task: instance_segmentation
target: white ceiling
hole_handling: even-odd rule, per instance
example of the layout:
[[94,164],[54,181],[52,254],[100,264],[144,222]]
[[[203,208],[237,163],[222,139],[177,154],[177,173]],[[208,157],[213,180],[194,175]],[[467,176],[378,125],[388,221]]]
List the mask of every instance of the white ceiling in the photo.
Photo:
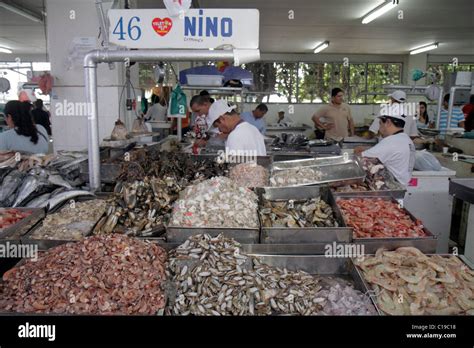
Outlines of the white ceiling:
[[[15,54],[46,54],[46,44],[44,23],[38,23],[0,7],[0,46],[11,48]],[[4,1],[24,8],[40,17],[43,10],[43,0],[16,0],[12,1]]]
[[[431,54],[466,55],[474,55],[474,0],[401,0],[397,10],[391,11],[367,25],[361,24],[361,17],[367,12],[383,1],[379,0],[194,0],[201,8],[258,8],[260,12],[260,47],[262,52],[301,53],[310,53],[318,41],[330,40],[330,47],[323,52],[329,54],[341,53],[356,54],[406,54],[410,49],[431,42],[440,42],[439,48],[430,52]],[[45,53],[46,41],[43,23],[36,23],[0,7],[0,46],[11,47],[17,54],[32,54]],[[43,0],[14,0],[13,2],[38,14],[43,10]],[[138,0],[139,8],[150,8],[163,7],[161,0]],[[404,20],[397,19],[397,11],[403,9]],[[295,20],[288,19],[288,13],[291,9],[295,12]],[[93,6],[94,0],[88,0]]]

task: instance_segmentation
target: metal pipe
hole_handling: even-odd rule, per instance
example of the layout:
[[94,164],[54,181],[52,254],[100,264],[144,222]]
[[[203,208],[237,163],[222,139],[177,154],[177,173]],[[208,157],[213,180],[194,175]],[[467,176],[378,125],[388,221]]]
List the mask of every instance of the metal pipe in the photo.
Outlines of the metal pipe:
[[97,65],[92,61],[85,64],[85,75],[86,97],[86,104],[90,114],[88,118],[88,155],[89,163],[88,161],[89,173],[89,182],[91,191],[97,191],[100,187],[100,159],[99,146],[98,123],[97,85]]
[[86,97],[87,105],[90,106],[90,114],[88,118],[88,143],[89,165],[89,179],[91,192],[100,189],[100,165],[99,146],[98,123],[97,81],[97,63],[123,62],[128,59],[131,61],[142,62],[150,62],[159,60],[180,61],[232,60],[239,55],[239,50],[132,50],[116,50],[112,51],[106,49],[102,50],[94,50],[86,54],[84,58]]
[[437,116],[436,129],[440,130],[439,129],[440,119],[441,114],[441,110],[443,102],[444,96],[444,87],[442,86],[438,86],[438,87],[440,91],[438,101]]

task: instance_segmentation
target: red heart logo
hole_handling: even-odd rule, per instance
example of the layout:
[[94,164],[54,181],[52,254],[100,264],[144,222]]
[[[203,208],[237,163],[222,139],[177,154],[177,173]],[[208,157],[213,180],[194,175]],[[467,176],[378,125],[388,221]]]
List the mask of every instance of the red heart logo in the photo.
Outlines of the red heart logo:
[[154,18],[152,22],[152,26],[156,33],[160,35],[161,36],[165,36],[171,30],[172,26],[172,20],[169,18],[162,18],[164,19],[158,18]]

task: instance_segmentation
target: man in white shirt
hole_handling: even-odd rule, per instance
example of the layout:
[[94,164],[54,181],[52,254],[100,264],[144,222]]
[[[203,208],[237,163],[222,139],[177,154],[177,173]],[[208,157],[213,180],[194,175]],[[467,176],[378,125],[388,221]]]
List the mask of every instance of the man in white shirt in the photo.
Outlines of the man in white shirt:
[[221,99],[214,102],[210,108],[207,119],[208,128],[217,127],[221,133],[228,134],[226,142],[225,141],[226,152],[236,155],[237,154],[253,156],[266,156],[266,150],[263,136],[256,127],[241,119],[240,115],[234,110],[237,106],[230,106],[225,100]]
[[[382,115],[377,118],[380,132],[384,138],[379,143],[371,148],[366,150],[361,153],[362,157],[378,158],[381,162],[393,175],[402,185],[407,186],[410,180],[415,161],[415,147],[412,141],[408,135],[404,133],[405,119],[410,118],[399,114],[394,114],[390,116]],[[355,153],[359,155],[361,150],[355,149]]]
[[[413,139],[419,136],[415,118],[414,115],[404,115],[407,116],[404,120],[405,120],[405,125],[403,131],[412,139]],[[400,104],[401,107],[406,101],[406,93],[400,90],[396,90],[396,91],[388,95],[390,98],[390,107],[394,107],[394,104]],[[374,134],[374,136],[378,134],[379,130],[379,121],[377,117],[370,126],[369,131]]]

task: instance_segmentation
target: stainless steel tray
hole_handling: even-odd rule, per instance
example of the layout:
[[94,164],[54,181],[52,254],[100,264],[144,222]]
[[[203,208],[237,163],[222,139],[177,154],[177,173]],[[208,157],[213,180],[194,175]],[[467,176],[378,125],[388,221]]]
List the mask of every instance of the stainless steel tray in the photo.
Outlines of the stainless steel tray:
[[335,188],[333,192],[334,196],[343,197],[358,196],[362,197],[369,196],[390,196],[396,199],[404,199],[407,189],[397,181],[393,175],[387,170],[387,175],[391,180],[394,187],[390,189],[374,191],[360,191],[340,192],[336,192]]
[[[53,247],[64,244],[73,242],[77,242],[81,240],[71,240],[43,239],[38,239],[32,238],[33,233],[43,225],[39,222],[26,234],[21,238],[21,244],[28,244],[37,245],[39,250],[47,250]],[[91,236],[93,230],[100,219],[100,217],[95,223],[91,224],[90,231],[85,234],[84,237]],[[86,201],[94,199],[100,199],[100,197],[89,197],[78,197],[76,201]],[[66,201],[59,209],[55,209],[54,212],[61,210],[67,203]],[[108,197],[104,194],[101,194],[102,197]]]
[[244,244],[254,244],[259,243],[259,227],[253,229],[249,228],[209,228],[187,227],[182,227],[166,226],[166,239],[168,243],[182,243],[191,236],[202,234],[208,234],[214,237],[222,233],[226,237],[232,238],[238,242]]
[[365,172],[357,159],[349,157],[350,158],[344,158],[344,156],[332,156],[328,157],[324,157],[307,159],[278,162],[273,162],[271,174],[272,175],[277,172],[292,169],[304,167],[309,167],[322,172],[322,177],[318,180],[309,183],[293,185],[288,187],[304,186],[325,184],[342,185],[360,183],[365,179]]
[[[371,285],[366,281],[362,271],[358,266],[354,265],[355,269],[358,274],[358,277],[362,280],[364,287],[369,290],[368,291],[367,293],[370,297],[379,315],[385,316],[390,315],[382,311],[377,304],[377,296],[372,289]],[[449,257],[453,256],[454,255],[448,254],[437,254],[438,256]],[[468,267],[468,268],[472,270],[464,261],[461,257],[455,256],[456,257]],[[427,253],[421,250],[422,252],[428,256],[432,256],[436,254],[434,253]],[[375,253],[371,253],[371,255],[366,255],[369,256],[374,256]]]
[[[7,240],[11,243],[15,243],[20,244],[21,238],[26,234],[40,221],[45,217],[45,209],[41,208],[4,208],[7,209],[16,209],[22,211],[31,211],[32,214],[13,225],[0,231],[0,240]],[[0,212],[3,208],[0,208]]]
[[[432,233],[425,227],[423,227],[424,232],[428,235],[425,237],[399,238],[395,237],[391,238],[353,238],[353,242],[356,244],[363,244],[365,247],[367,253],[371,253],[382,247],[392,250],[399,247],[408,246],[415,247],[426,253],[435,253],[437,245],[437,236]],[[339,199],[362,198],[368,199],[372,198],[375,199],[380,198],[384,200],[388,200],[399,203],[392,196],[365,196],[361,197],[356,195],[351,196],[336,197],[336,204]],[[405,208],[402,208],[405,213],[414,221],[417,219]]]
[[324,200],[331,206],[334,212],[336,220],[340,227],[305,227],[301,228],[279,227],[261,227],[261,243],[280,244],[318,243],[337,242],[352,242],[352,228],[346,227],[340,211],[328,187],[326,186],[313,186],[311,187],[273,188],[267,188],[257,189],[259,196],[259,218],[260,216],[260,209],[264,200],[274,201],[303,200],[320,196]]
[[278,255],[250,254],[261,258],[262,262],[268,265],[281,268],[285,268],[291,271],[304,271],[312,275],[327,276],[341,276],[347,280],[347,277],[352,282],[355,288],[364,294],[369,297],[371,304],[374,306],[374,310],[380,314],[380,311],[375,304],[373,296],[370,296],[369,288],[362,275],[353,262],[351,258],[333,258],[320,255]]

